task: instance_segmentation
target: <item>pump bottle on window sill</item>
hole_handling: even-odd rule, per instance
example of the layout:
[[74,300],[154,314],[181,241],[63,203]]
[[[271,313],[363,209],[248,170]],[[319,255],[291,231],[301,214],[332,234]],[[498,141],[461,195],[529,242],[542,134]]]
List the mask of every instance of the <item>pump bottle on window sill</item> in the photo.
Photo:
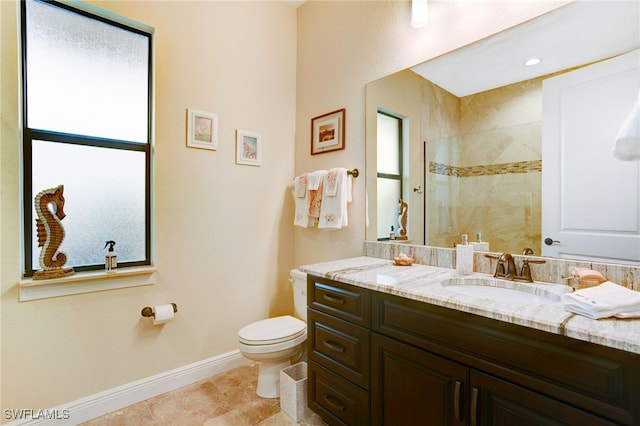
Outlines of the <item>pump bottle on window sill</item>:
[[104,248],[109,247],[108,251],[105,257],[105,270],[108,272],[115,272],[117,269],[117,255],[114,250],[115,241],[110,240],[106,242]]

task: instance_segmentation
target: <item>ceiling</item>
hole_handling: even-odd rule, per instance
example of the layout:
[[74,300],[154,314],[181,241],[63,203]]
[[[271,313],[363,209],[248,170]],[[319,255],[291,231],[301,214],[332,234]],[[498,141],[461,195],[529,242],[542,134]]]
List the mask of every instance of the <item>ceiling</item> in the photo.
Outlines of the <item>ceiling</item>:
[[[547,14],[485,39],[428,61],[412,68],[414,72],[459,97],[481,92],[607,58],[640,48],[640,2],[636,1],[580,1],[571,3]],[[543,62],[533,67],[523,67],[524,61],[533,56],[540,58]]]

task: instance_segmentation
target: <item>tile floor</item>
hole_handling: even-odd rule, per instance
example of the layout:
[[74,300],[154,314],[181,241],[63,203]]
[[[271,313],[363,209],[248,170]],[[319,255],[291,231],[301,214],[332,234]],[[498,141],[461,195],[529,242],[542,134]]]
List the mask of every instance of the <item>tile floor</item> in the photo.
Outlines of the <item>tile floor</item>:
[[258,364],[252,363],[247,365],[200,382],[166,393],[83,423],[82,426],[137,426],[141,425],[166,426],[244,426],[252,425],[267,426],[289,426],[293,425],[316,426],[327,426],[314,412],[298,424],[292,420],[280,407],[279,399],[264,399],[257,396],[255,392],[257,380]]

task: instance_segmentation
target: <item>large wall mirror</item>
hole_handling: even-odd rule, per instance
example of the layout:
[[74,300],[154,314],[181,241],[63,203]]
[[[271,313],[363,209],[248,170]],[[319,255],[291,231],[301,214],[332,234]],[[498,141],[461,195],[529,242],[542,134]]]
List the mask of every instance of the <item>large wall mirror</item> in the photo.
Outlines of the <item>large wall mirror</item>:
[[[368,84],[366,88],[366,104],[368,225],[365,238],[370,241],[389,239],[391,226],[398,227],[399,198],[408,203],[407,242],[450,248],[459,241],[462,233],[474,241],[478,233],[491,251],[518,253],[529,247],[538,255],[621,263],[640,264],[640,161],[623,161],[611,155],[620,128],[640,96],[640,4],[636,1],[576,2],[478,42]],[[525,60],[538,57],[539,64],[526,67]],[[587,244],[596,248],[582,250]]]

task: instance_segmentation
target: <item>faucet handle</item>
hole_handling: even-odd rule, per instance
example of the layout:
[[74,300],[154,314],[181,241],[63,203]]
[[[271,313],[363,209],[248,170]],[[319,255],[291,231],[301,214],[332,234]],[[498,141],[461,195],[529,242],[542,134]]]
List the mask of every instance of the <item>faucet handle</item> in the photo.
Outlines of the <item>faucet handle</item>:
[[526,281],[527,282],[533,282],[533,277],[532,279],[530,264],[542,264],[546,263],[546,260],[542,259],[523,259],[522,270],[521,268],[520,278]]

